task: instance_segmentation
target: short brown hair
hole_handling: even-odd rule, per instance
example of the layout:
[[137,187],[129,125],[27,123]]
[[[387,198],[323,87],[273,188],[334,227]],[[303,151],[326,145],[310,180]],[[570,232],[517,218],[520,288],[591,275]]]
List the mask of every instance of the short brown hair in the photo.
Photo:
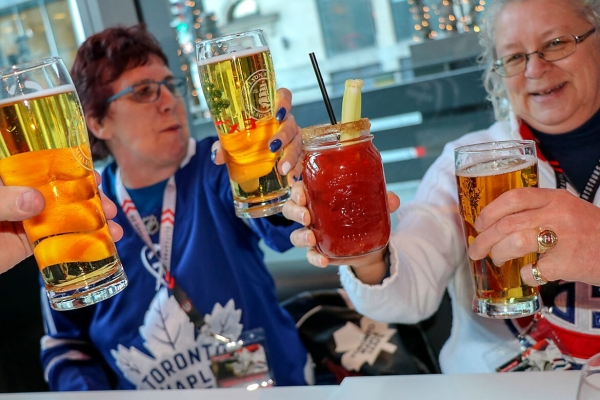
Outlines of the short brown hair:
[[[101,120],[106,116],[109,105],[105,102],[113,93],[109,85],[116,80],[126,71],[146,64],[151,55],[158,56],[168,67],[168,60],[160,45],[154,36],[148,32],[143,24],[130,27],[119,26],[106,29],[89,37],[79,48],[73,65],[71,69],[71,76],[81,102],[83,110],[86,116]],[[98,139],[90,131],[89,136],[93,159],[98,160],[106,158],[111,153],[104,140]]]

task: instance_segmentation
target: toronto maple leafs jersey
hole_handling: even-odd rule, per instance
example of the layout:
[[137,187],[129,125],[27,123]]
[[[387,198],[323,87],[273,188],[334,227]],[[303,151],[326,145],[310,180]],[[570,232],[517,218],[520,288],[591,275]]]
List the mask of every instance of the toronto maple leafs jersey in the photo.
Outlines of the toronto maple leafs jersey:
[[[47,382],[52,390],[161,389],[216,387],[216,382],[211,368],[210,357],[224,352],[224,346],[207,334],[198,334],[189,318],[166,287],[160,273],[157,260],[132,227],[120,208],[115,219],[124,229],[124,237],[116,245],[129,281],[128,287],[110,299],[78,310],[58,312],[51,309],[44,299],[44,315],[47,334],[43,337],[41,358]],[[210,156],[211,146],[217,138],[208,138],[199,142],[191,141],[190,148],[196,154],[175,175],[177,195],[171,266],[171,273],[204,317],[210,331],[235,339],[244,331],[262,327],[266,337],[266,349],[276,385],[302,385],[306,383],[304,372],[307,356],[292,319],[280,306],[277,299],[274,282],[263,261],[263,255],[258,245],[260,239],[276,251],[284,251],[290,248],[289,234],[300,226],[285,220],[282,224],[273,223],[271,218],[243,220],[235,216],[229,178],[225,167],[213,165]],[[116,204],[114,163],[103,171],[103,190]],[[160,217],[161,201],[141,204],[138,193],[132,200],[137,204],[142,218],[152,215]],[[151,235],[155,248],[159,250],[159,233]]]
[[[511,357],[522,350],[516,336],[530,319],[507,320],[484,318],[470,311],[474,292],[463,236],[462,223],[459,216],[453,152],[455,147],[482,142],[521,139],[518,122],[513,116],[510,121],[497,122],[488,129],[469,134],[447,144],[442,153],[425,174],[413,201],[402,205],[397,213],[397,224],[390,239],[391,275],[380,285],[367,285],[358,280],[347,266],[340,267],[340,279],[356,309],[364,315],[383,322],[415,323],[427,318],[436,311],[446,288],[451,296],[453,315],[451,334],[440,353],[440,365],[443,373],[470,373],[493,372]],[[583,283],[561,281],[555,295],[554,305],[545,316],[560,341],[577,364],[600,352],[600,288]],[[539,186],[545,188],[557,188],[554,170],[547,161],[539,160],[538,166]],[[600,195],[596,194],[593,204],[600,207]],[[576,190],[569,184],[566,189],[575,194]]]

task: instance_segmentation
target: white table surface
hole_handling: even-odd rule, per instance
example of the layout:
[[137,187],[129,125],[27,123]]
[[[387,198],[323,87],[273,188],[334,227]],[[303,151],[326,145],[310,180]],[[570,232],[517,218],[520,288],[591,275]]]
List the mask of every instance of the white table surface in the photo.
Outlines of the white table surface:
[[338,386],[287,387],[260,389],[253,391],[242,389],[209,389],[166,391],[122,391],[75,393],[38,393],[0,394],[0,400],[164,400],[168,399],[187,400],[365,400],[506,400],[516,399],[537,400],[575,400],[580,371],[567,371],[565,372],[525,372],[494,374],[436,375],[415,375],[347,378]]
[[524,372],[485,374],[444,375],[422,375],[402,376],[360,377],[346,378],[342,383],[339,390],[335,393],[335,399],[392,400],[511,400],[519,399],[532,400],[575,400],[577,391],[580,371],[558,371],[556,372]]
[[7,394],[0,395],[0,400],[109,400],[236,400],[328,400],[335,399],[334,394],[341,386],[311,386],[307,387],[275,387],[251,391],[236,388],[218,389],[165,390],[121,391],[67,392],[31,393]]

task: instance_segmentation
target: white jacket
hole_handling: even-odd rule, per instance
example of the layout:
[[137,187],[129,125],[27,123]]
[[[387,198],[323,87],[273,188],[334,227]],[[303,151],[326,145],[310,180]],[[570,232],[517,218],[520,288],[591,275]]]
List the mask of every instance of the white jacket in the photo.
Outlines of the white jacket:
[[[517,139],[521,139],[517,121],[512,121],[497,122],[488,129],[468,134],[455,141],[447,143],[442,153],[426,172],[412,202],[401,206],[397,213],[397,224],[390,239],[391,265],[391,276],[380,285],[367,285],[358,280],[346,265],[339,268],[341,282],[358,311],[374,319],[385,322],[414,323],[424,320],[436,312],[446,287],[452,300],[453,320],[451,335],[440,353],[440,364],[443,373],[468,373],[491,372],[519,350],[515,337],[505,320],[483,318],[470,310],[474,291],[470,275],[459,212],[453,152],[456,147],[473,143]],[[568,313],[568,318],[564,318],[565,310],[561,306],[575,310],[575,303],[564,300],[559,294],[556,299],[558,317],[554,315],[547,316],[549,321],[564,329],[587,335],[600,335],[600,326],[593,327],[589,304],[574,318],[575,311]],[[547,162],[539,160],[539,187],[556,188],[555,173]],[[569,283],[579,289],[578,293],[589,292],[589,285]],[[582,307],[582,296],[577,296],[577,310]],[[575,193],[574,188],[568,187],[571,192]],[[598,195],[594,204],[598,205]]]

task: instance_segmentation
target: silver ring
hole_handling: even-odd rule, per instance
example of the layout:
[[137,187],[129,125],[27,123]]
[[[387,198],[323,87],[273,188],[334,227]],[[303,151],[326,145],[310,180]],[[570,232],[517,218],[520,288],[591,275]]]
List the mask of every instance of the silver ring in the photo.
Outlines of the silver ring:
[[556,233],[550,229],[546,228],[538,228],[538,235],[537,239],[538,243],[538,253],[543,254],[550,250],[557,244],[558,238]]
[[533,277],[535,280],[539,285],[544,285],[548,283],[548,280],[544,277],[543,276],[539,270],[537,265],[537,261],[532,264],[532,273]]

